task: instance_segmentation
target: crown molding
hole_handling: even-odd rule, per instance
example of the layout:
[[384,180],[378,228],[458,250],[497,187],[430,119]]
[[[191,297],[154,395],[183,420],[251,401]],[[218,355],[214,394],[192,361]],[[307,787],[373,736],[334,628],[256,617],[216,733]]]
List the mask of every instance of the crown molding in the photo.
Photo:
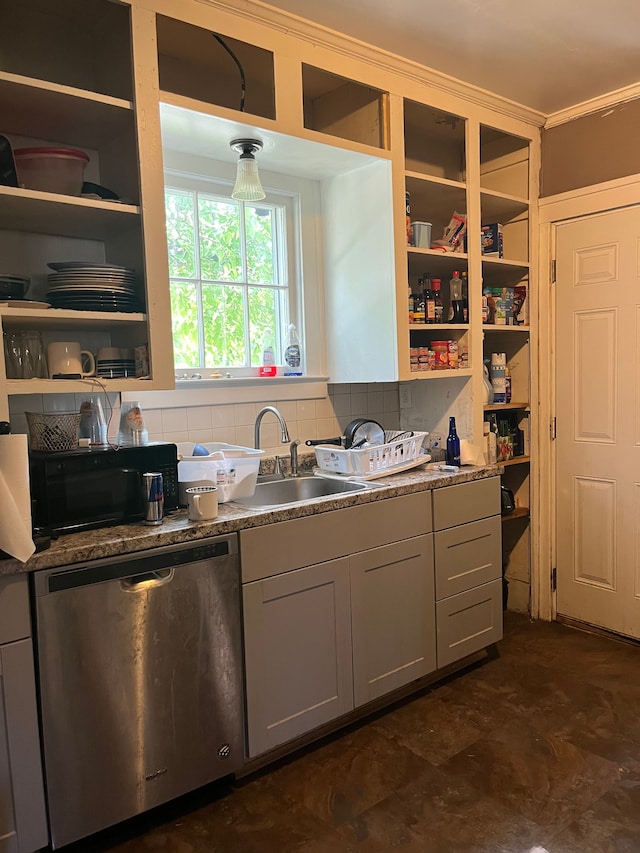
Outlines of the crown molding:
[[600,111],[609,108],[613,108],[623,103],[640,98],[640,83],[636,83],[583,102],[551,114],[547,118],[543,126],[545,130]]
[[368,44],[348,35],[333,30],[272,6],[260,0],[196,0],[200,4],[231,14],[240,14],[258,24],[266,25],[287,35],[292,35],[314,46],[325,48],[335,53],[360,60],[383,71],[392,73],[418,84],[424,85],[482,107],[487,108],[515,120],[540,127],[544,126],[546,117],[543,113],[435,70],[409,59]]

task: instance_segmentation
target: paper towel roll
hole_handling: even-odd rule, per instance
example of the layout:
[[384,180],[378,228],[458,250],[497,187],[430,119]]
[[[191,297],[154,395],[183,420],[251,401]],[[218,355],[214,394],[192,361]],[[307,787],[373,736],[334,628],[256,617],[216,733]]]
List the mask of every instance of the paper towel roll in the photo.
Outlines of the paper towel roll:
[[17,435],[0,435],[0,532],[0,549],[24,562],[36,551],[32,536],[32,527],[27,435]]

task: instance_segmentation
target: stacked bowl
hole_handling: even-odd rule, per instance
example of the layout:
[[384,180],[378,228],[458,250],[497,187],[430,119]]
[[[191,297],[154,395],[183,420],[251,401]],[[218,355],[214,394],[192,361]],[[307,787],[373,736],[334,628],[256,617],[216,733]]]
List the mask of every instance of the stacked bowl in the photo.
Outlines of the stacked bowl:
[[30,277],[11,274],[0,273],[0,301],[22,300],[30,284]]
[[98,350],[96,361],[96,373],[97,377],[105,379],[128,378],[135,378],[136,374],[135,365],[135,360],[130,349],[111,347],[104,347]]

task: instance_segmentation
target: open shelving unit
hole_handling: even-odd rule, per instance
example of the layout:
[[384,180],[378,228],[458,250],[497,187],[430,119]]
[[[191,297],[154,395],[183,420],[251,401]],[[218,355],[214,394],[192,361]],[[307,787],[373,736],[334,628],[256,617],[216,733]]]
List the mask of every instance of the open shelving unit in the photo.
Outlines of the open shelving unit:
[[[169,335],[170,321],[162,316],[162,299],[148,292],[147,264],[157,264],[144,229],[142,205],[144,157],[138,145],[140,117],[136,108],[138,90],[133,57],[131,7],[102,0],[59,0],[53,5],[34,0],[9,6],[0,39],[3,67],[0,73],[0,108],[3,118],[3,130],[13,148],[36,146],[70,147],[83,150],[90,156],[84,179],[116,192],[117,202],[93,196],[74,196],[10,186],[0,186],[0,250],[3,272],[30,278],[26,300],[46,303],[50,262],[110,263],[136,270],[136,295],[143,313],[123,313],[0,306],[0,325],[4,331],[39,331],[45,344],[57,340],[79,340],[84,348],[95,352],[101,346],[133,347],[146,344],[151,354],[151,325],[153,321],[161,338],[163,321]],[[4,352],[0,352],[0,412],[8,418],[8,396],[82,390],[71,381],[6,379]],[[174,375],[159,367],[145,387],[171,387]],[[109,380],[113,391],[131,388],[135,380]],[[161,353],[157,365],[168,363]]]

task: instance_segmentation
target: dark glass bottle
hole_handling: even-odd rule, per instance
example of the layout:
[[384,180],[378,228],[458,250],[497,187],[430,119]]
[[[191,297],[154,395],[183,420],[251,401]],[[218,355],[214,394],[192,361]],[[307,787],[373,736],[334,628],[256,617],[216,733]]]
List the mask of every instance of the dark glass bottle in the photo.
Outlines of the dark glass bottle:
[[444,317],[444,310],[441,292],[441,279],[432,279],[432,290],[434,298],[435,322],[437,324],[442,324]]
[[425,304],[425,323],[430,324],[435,323],[435,303],[429,273],[425,273],[423,277],[423,288]]
[[446,461],[448,465],[460,466],[460,441],[456,429],[455,417],[450,417],[449,422],[449,431],[446,443]]

